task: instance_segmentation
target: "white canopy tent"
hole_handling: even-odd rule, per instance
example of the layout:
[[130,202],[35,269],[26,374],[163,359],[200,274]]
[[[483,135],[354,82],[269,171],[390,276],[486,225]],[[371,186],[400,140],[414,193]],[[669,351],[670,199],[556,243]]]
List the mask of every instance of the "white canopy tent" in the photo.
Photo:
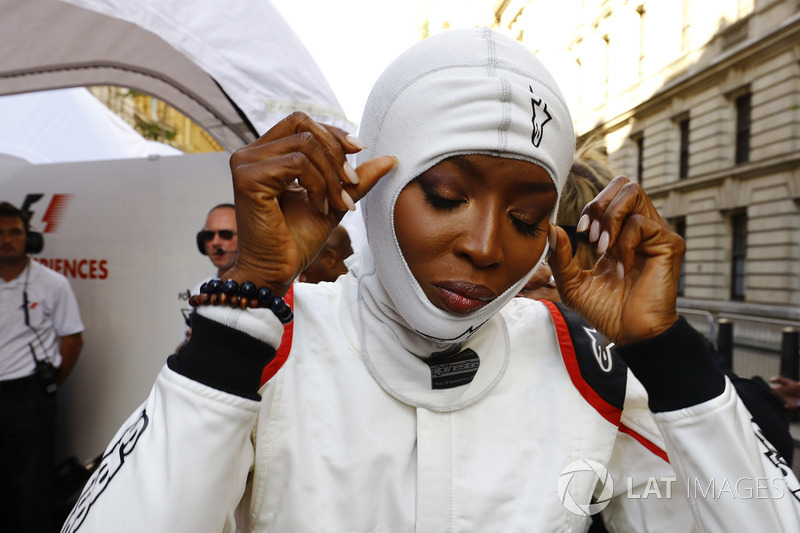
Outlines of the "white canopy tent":
[[[86,329],[81,359],[59,394],[59,456],[74,455],[86,460],[100,453],[122,421],[146,395],[154,377],[183,335],[188,288],[211,273],[211,263],[197,252],[194,238],[211,206],[232,200],[227,153],[164,155],[175,151],[139,138],[82,89],[64,90],[89,85],[118,85],[149,94],[172,105],[205,129],[229,152],[253,140],[292,110],[303,110],[319,120],[353,131],[326,80],[300,41],[268,0],[221,2],[214,0],[0,0],[0,164],[0,199],[27,206],[33,227],[44,234],[45,248],[36,258],[69,278],[77,296]],[[55,200],[68,200],[57,228],[51,226],[44,215]]]
[[250,142],[291,111],[302,110],[323,121],[349,129],[355,128],[347,120],[332,90],[307,50],[269,1],[221,2],[214,0],[136,0],[0,0],[0,36],[0,95],[88,85],[119,85],[155,96],[184,113],[207,131],[229,152]]
[[19,158],[34,164],[89,161],[146,157],[156,155],[181,155],[181,151],[159,142],[146,140],[128,124],[113,113],[84,88],[70,88],[4,96],[0,97],[0,116],[3,126],[0,130],[0,153]]

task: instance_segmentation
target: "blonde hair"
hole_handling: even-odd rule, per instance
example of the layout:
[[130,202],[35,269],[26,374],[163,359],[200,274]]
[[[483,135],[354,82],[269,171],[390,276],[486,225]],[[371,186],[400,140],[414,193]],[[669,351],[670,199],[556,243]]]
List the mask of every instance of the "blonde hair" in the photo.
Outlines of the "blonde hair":
[[615,176],[609,164],[603,139],[594,134],[583,141],[577,146],[570,172],[564,186],[559,204],[558,217],[558,224],[572,226],[577,225],[580,214],[585,205],[593,199]]

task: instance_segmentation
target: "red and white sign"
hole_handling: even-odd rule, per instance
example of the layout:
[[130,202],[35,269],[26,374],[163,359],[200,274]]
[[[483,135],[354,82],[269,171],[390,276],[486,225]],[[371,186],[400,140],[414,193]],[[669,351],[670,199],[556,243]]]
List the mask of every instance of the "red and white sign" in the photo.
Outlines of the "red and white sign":
[[218,203],[231,202],[233,197],[228,160],[228,152],[171,157],[21,166],[0,177],[0,199],[8,201],[30,213],[32,229],[44,234],[44,250],[33,258],[68,277],[77,298],[85,327],[83,350],[75,370],[59,392],[58,460],[72,454],[84,461],[101,453],[123,421],[146,397],[157,373],[181,340],[185,329],[183,314],[188,308],[188,292],[196,283],[214,272],[213,264],[196,250],[195,235],[202,227],[208,210]]

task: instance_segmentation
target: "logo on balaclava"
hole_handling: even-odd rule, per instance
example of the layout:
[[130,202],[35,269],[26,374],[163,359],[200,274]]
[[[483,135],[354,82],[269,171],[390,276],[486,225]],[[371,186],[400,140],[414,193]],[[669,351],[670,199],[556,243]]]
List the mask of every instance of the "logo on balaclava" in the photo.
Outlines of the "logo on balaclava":
[[543,98],[536,99],[534,92],[531,86],[528,86],[532,95],[531,101],[532,105],[532,123],[533,127],[532,136],[532,144],[538,148],[541,142],[543,133],[544,125],[551,120],[552,117],[547,109],[547,104],[543,102]]

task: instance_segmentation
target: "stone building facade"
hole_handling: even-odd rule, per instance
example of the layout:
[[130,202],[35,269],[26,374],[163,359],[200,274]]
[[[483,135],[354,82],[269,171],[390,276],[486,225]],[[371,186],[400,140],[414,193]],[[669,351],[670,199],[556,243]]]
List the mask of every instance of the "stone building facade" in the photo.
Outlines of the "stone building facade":
[[93,86],[88,88],[94,96],[146,138],[168,144],[186,153],[198,153],[220,151],[224,150],[211,135],[181,112],[162,101],[149,95],[136,92],[126,88],[111,86]]
[[604,138],[611,166],[642,185],[661,213],[685,237],[687,245],[679,306],[712,312],[747,315],[791,322],[800,322],[800,2],[796,0],[563,0],[558,7],[544,0],[493,2],[495,25],[523,42],[545,61],[557,77],[569,102],[578,137],[597,135]]

